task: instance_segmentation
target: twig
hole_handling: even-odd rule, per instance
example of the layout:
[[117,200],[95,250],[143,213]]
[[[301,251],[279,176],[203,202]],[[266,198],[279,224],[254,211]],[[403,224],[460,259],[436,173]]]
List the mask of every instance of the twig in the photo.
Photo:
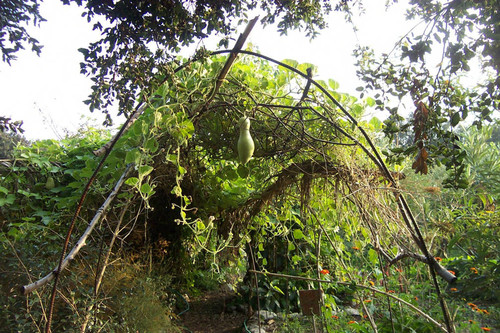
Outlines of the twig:
[[[94,290],[94,295],[97,299],[103,277],[104,277],[105,271],[108,265],[109,259],[111,255],[114,244],[120,232],[121,225],[130,205],[130,199],[122,210],[118,220],[118,222],[114,230],[112,238],[100,271],[96,274],[96,278]],[[89,320],[90,320],[91,312],[94,306],[93,302],[88,308],[85,318],[80,330],[81,333],[85,333]]]
[[251,20],[250,20],[243,33],[239,37],[234,46],[232,50],[230,50],[230,54],[227,60],[216,81],[216,84],[211,94],[207,99],[204,106],[205,107],[209,105],[219,90],[232,65],[236,59],[237,55],[241,50],[245,42],[256,23],[259,17],[257,16]]
[[[129,117],[129,121],[123,131],[127,131],[133,124],[143,112],[146,109],[147,105],[145,102],[144,104],[134,111],[132,115]],[[106,151],[108,151],[111,147],[112,142],[113,142],[118,134],[116,134],[111,140],[104,145],[98,149],[93,151],[93,154],[98,157],[103,155]]]
[[252,263],[252,265],[254,273],[255,285],[257,301],[257,313],[258,325],[259,333],[261,333],[261,329],[260,310],[260,300],[259,295],[258,280],[256,271],[255,260],[252,248],[252,244],[250,243],[249,242],[249,247]]

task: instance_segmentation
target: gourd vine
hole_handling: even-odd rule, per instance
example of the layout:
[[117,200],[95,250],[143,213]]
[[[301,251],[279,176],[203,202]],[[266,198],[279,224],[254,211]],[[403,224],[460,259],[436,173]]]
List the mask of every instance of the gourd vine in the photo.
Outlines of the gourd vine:
[[[317,276],[329,266],[332,284],[348,281],[365,286],[374,281],[381,281],[388,294],[385,271],[398,262],[400,252],[410,253],[446,279],[455,278],[438,264],[427,249],[425,241],[397,183],[405,175],[388,169],[365,129],[377,127],[377,121],[364,121],[362,113],[369,103],[337,92],[338,84],[332,80],[327,83],[313,79],[314,66],[288,60],[279,62],[250,51],[238,51],[242,54],[222,82],[214,81],[225,67],[225,58],[216,54],[230,51],[220,51],[193,61],[187,61],[177,70],[170,70],[163,83],[141,106],[142,113],[124,135],[115,137],[115,149],[106,153],[123,158],[122,164],[105,165],[107,169],[135,165],[135,174],[126,180],[128,196],[137,195],[148,211],[143,229],[155,241],[164,236],[171,252],[184,250],[193,258],[208,254],[216,270],[224,263],[220,258],[233,248],[251,247],[247,253],[248,262],[255,262],[254,271],[268,270],[293,272]],[[276,280],[258,281],[269,287],[269,292],[284,295],[306,285],[288,285]],[[439,296],[439,286],[434,276],[434,286],[442,306],[447,331],[452,332],[453,328],[443,300]],[[333,297],[327,297],[330,312],[338,308]],[[348,292],[363,298],[366,294],[354,287]],[[370,316],[370,325],[375,328],[375,319]],[[213,86],[220,82],[219,89],[214,92]],[[240,145],[242,134],[248,140]],[[298,304],[296,300],[287,304],[292,307]],[[368,312],[368,306],[361,304],[363,311]],[[271,308],[266,299],[262,306]]]

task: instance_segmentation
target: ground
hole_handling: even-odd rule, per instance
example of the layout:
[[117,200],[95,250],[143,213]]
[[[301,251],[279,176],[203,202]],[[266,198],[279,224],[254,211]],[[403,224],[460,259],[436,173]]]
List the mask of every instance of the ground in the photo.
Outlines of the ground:
[[231,333],[242,332],[243,324],[246,318],[246,314],[234,310],[232,306],[228,306],[234,299],[234,294],[222,293],[219,291],[211,291],[189,300],[190,310],[181,315],[181,325],[187,328],[184,332],[201,333]]

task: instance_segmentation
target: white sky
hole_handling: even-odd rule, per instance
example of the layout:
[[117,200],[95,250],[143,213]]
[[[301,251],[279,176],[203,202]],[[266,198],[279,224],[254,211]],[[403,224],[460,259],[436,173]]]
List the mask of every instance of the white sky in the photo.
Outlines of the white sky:
[[[81,15],[81,8],[74,6],[63,6],[61,1],[46,1],[41,3],[41,14],[48,21],[42,23],[40,28],[30,28],[30,33],[44,45],[40,58],[29,49],[17,53],[18,58],[9,65],[0,62],[0,93],[1,107],[0,114],[24,121],[25,136],[29,139],[57,138],[67,132],[74,133],[83,121],[80,117],[95,118],[94,124],[102,124],[103,116],[97,112],[91,113],[83,102],[90,93],[91,80],[80,73],[79,63],[84,59],[77,49],[87,47],[89,43],[98,40],[99,36]],[[346,23],[343,14],[335,13],[329,17],[329,28],[322,31],[319,37],[311,41],[299,32],[290,32],[288,36],[280,36],[272,25],[264,28],[257,23],[248,40],[263,54],[279,60],[290,59],[314,64],[319,67],[318,76],[324,79],[331,78],[340,83],[340,90],[355,95],[355,89],[359,84],[356,77],[352,51],[356,44],[369,45],[379,52],[389,52],[397,40],[410,29],[411,25],[404,20],[403,14],[406,3],[393,5],[387,13],[385,9],[385,0],[365,0],[366,14],[354,19],[359,31],[355,35],[350,24]]]

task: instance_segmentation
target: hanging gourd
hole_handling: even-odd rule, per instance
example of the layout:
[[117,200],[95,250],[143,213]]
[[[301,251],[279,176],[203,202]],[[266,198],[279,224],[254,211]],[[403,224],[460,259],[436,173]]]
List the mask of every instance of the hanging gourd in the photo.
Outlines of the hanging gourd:
[[240,136],[238,142],[238,147],[237,145],[239,158],[240,163],[245,164],[249,161],[254,151],[254,143],[249,130],[250,128],[250,119],[244,116],[239,119]]
[[55,186],[55,182],[53,178],[54,177],[49,176],[46,181],[45,186],[46,189],[49,190],[53,189]]

